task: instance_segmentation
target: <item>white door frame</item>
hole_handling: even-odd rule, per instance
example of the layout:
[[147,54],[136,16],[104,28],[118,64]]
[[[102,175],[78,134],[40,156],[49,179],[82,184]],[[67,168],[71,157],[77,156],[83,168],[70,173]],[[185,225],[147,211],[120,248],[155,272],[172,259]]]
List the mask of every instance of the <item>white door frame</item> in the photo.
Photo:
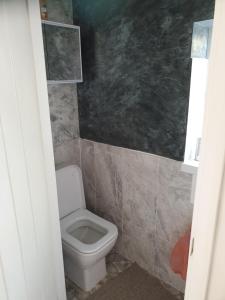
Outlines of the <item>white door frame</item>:
[[203,134],[202,150],[200,155],[201,159],[198,173],[194,209],[190,250],[188,272],[185,296],[185,300],[225,300],[225,250],[225,212],[224,208],[225,204],[225,194],[224,190],[225,186],[224,178],[225,140],[225,38],[224,34],[225,30],[225,0],[216,0],[211,53],[209,64],[209,72]]
[[0,57],[0,88],[1,92],[0,101],[0,300],[66,300],[61,241],[53,154],[46,79],[40,16],[38,0],[0,0],[0,34],[1,38]]

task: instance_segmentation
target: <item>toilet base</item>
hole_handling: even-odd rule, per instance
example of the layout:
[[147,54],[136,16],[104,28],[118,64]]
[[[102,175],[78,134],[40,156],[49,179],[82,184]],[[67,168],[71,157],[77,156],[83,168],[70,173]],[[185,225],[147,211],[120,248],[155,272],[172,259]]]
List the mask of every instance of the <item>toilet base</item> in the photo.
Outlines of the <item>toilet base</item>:
[[83,269],[76,265],[74,263],[69,257],[65,255],[64,258],[65,273],[70,280],[72,281],[81,288],[86,291],[89,291],[96,286],[99,281],[103,279],[106,275],[106,268],[105,257],[88,268]]

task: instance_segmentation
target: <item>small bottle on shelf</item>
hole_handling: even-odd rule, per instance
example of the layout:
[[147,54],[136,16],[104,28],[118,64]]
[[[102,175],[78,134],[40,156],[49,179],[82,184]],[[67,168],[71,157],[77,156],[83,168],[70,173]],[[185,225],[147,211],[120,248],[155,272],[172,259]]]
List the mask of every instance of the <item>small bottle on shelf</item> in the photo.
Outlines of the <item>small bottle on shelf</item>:
[[48,16],[47,5],[47,0],[40,0],[40,7],[41,19],[44,20],[48,20]]

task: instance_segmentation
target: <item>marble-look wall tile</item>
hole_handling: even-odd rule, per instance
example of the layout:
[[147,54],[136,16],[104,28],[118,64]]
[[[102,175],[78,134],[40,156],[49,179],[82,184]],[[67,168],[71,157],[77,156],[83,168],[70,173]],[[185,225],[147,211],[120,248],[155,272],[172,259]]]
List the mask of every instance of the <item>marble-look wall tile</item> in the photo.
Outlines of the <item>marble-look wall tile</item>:
[[48,0],[47,3],[48,15],[48,19],[52,21],[60,22],[64,23],[73,24],[73,15],[72,0]]
[[[59,85],[48,85],[50,113],[52,131],[55,161],[56,169],[73,163],[80,165],[80,152],[79,129],[78,107],[77,98],[77,86],[69,84],[61,84]],[[47,2],[48,16],[49,20],[64,23],[73,24],[73,17],[72,0],[48,0]],[[46,40],[45,45],[46,47]]]
[[181,171],[181,167],[182,163],[168,159],[164,158],[159,158],[159,181],[158,179],[159,189],[157,199],[157,234],[160,238],[165,240],[174,242],[173,237],[181,235],[188,227],[190,224],[190,218],[192,215],[192,205],[190,201],[191,194],[192,180],[192,176],[188,174]]
[[121,151],[118,149],[104,144],[94,143],[95,159],[95,167],[96,189],[96,212],[101,216],[117,225],[119,232],[119,236],[116,247],[121,242],[122,228],[122,193],[121,168],[122,167],[121,162]]
[[62,144],[58,146],[54,147],[54,156],[56,169],[58,169],[67,166],[67,165],[76,164],[80,166],[81,165],[80,150],[80,139],[78,138],[75,139],[67,141]]
[[122,197],[123,205],[123,232],[122,236],[123,242],[121,250],[121,253],[130,259],[137,262],[142,267],[154,275],[155,269],[155,233],[156,221],[155,214],[157,194],[158,187],[156,180],[158,169],[158,158],[154,156],[140,152],[124,149],[122,150],[123,156],[123,168],[121,176],[123,191]]
[[82,159],[82,168],[84,180],[84,186],[87,199],[87,205],[97,214],[116,224],[119,230],[119,237],[115,249],[122,255],[131,260],[136,262],[150,273],[158,277],[162,280],[183,292],[185,283],[180,277],[171,271],[169,263],[171,251],[176,242],[179,238],[188,228],[191,223],[192,217],[192,204],[190,203],[191,183],[191,176],[181,171],[181,163],[173,160],[137,151],[112,146],[81,139]]
[[56,84],[49,84],[48,87],[50,114],[52,130],[54,147],[61,145],[65,142],[79,137],[79,128],[78,111],[77,96],[76,85],[66,84],[54,85]]
[[108,145],[100,144],[90,141],[81,139],[81,162],[86,200],[87,208],[91,210],[100,216],[116,224],[119,231],[119,236],[115,247],[119,247],[118,245],[122,243],[122,196],[120,175],[121,171],[121,152],[114,148]]
[[182,291],[184,288],[184,282],[179,276],[174,274],[170,267],[169,260],[171,252],[179,237],[180,237],[191,227],[192,213],[193,207],[190,201],[191,196],[192,176],[181,171],[181,163],[176,161],[171,160],[164,158],[159,158],[159,189],[157,198],[156,217],[156,252],[157,254],[156,259],[157,271],[156,269],[157,276],[169,284]]
[[86,204],[87,208],[93,212],[97,211],[96,210],[96,189],[95,168],[95,164],[94,147],[94,143],[90,141],[81,139],[81,164],[83,177],[83,181],[85,194]]
[[[155,265],[156,269],[154,275],[167,284],[171,286],[177,290],[181,292],[184,292],[185,288],[185,281],[178,275],[174,273],[171,269],[169,262],[171,254],[172,247],[175,245],[170,242],[168,245],[168,241],[162,239],[156,235],[156,258]],[[175,238],[178,239],[178,237]]]

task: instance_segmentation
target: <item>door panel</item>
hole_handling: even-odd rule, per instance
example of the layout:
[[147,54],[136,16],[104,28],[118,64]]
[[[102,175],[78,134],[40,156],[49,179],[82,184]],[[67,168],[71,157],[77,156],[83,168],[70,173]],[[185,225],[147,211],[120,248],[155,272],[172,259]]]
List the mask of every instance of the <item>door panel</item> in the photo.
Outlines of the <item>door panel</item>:
[[8,299],[6,286],[5,284],[5,280],[4,276],[3,269],[1,261],[1,258],[0,260],[0,299],[5,300],[7,300]]
[[24,275],[24,270],[23,265],[20,245],[20,241],[17,229],[17,222],[16,222],[13,198],[10,181],[7,164],[6,155],[4,147],[4,142],[1,127],[0,129],[0,180],[1,184],[0,193],[0,244],[1,248],[0,250],[1,258],[0,256],[1,270],[1,292],[4,296],[7,292],[9,299],[27,299],[26,292],[26,285]]
[[[1,263],[0,292],[10,300],[41,300],[61,300],[65,299],[65,290],[61,244],[58,213],[56,209],[57,203],[56,184],[49,184],[49,177],[54,178],[53,163],[47,171],[46,157],[53,161],[52,143],[44,138],[52,138],[42,133],[43,128],[41,112],[47,114],[47,104],[43,112],[43,104],[40,110],[40,102],[37,85],[37,74],[35,64],[30,19],[39,15],[38,1],[30,1],[36,4],[32,6],[34,16],[30,16],[29,1],[23,0],[1,0],[0,5],[0,34],[1,38],[0,57],[1,94],[0,101],[0,118],[1,122],[0,137],[0,245]],[[50,129],[50,119],[44,124],[48,132]],[[40,20],[37,18],[36,27],[41,26]],[[38,46],[43,51],[41,41]],[[45,87],[46,97],[43,99],[47,100],[47,91]],[[44,57],[41,62],[44,66]]]

